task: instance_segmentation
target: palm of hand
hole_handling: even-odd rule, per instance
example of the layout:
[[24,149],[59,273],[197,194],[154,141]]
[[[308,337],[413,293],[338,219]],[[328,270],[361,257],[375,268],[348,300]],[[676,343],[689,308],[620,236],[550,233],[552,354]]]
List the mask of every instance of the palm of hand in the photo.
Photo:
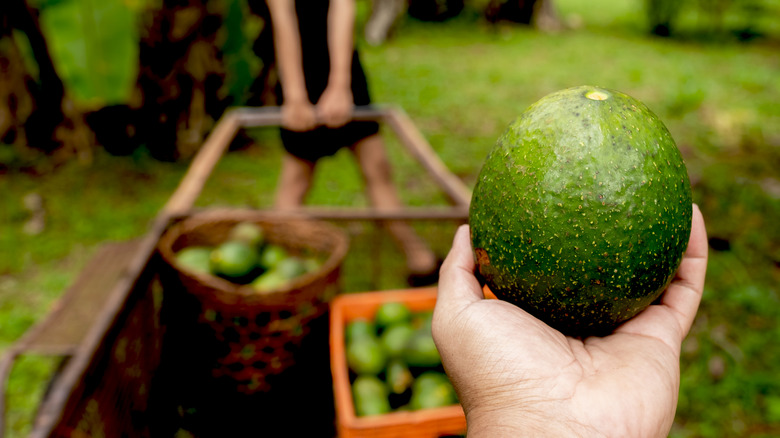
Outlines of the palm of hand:
[[474,264],[466,226],[460,229],[441,271],[438,298],[434,314],[433,334],[447,373],[455,386],[467,417],[470,436],[514,436],[522,429],[529,436],[602,436],[639,437],[666,436],[674,419],[679,387],[679,357],[681,344],[693,321],[702,292],[707,259],[707,243],[703,220],[695,205],[693,227],[688,249],[675,279],[665,292],[660,303],[651,306],[608,336],[577,339],[565,336],[516,306],[499,300],[484,300],[478,280],[473,276]]
[[[678,352],[660,339],[638,333],[620,332],[608,337],[581,340],[564,336],[511,304],[496,300],[484,300],[474,304],[461,314],[458,326],[467,328],[467,333],[451,334],[469,345],[461,348],[473,351],[473,363],[446,367],[447,371],[456,382],[465,410],[472,416],[493,415],[497,412],[521,410],[543,425],[548,417],[565,423],[568,431],[586,436],[660,436],[669,430],[674,417],[680,373],[669,373],[677,369]],[[480,374],[477,379],[469,376],[475,372]]]
[[316,127],[317,120],[314,105],[307,101],[301,101],[299,102],[285,102],[281,108],[282,126],[290,130],[301,132],[310,130]]

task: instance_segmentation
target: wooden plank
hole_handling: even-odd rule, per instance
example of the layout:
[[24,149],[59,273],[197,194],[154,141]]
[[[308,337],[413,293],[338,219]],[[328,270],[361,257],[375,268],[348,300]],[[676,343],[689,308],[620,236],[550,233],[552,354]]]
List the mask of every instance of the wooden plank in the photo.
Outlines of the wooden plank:
[[26,354],[71,356],[86,336],[106,302],[110,291],[122,276],[126,274],[126,268],[134,253],[137,241],[108,242],[102,245],[90,260],[74,282],[57,301],[46,317],[29,330],[7,350],[0,363],[0,437],[5,429],[6,401],[6,384],[17,357]]
[[[283,211],[271,209],[261,211],[269,217],[277,218],[330,220],[339,221],[378,221],[397,220],[432,221],[447,220],[464,221],[468,219],[468,208],[460,206],[424,207],[405,207],[397,209],[380,211],[370,207],[338,207],[316,206],[303,206],[296,209]],[[193,209],[179,216],[175,216],[174,220],[179,220],[198,212],[203,209]],[[251,209],[257,212],[258,209]]]
[[44,320],[37,324],[16,342],[21,352],[43,354],[66,354],[72,351],[84,338],[107,299],[108,293],[123,275],[137,245],[136,241],[112,242],[102,245],[90,260],[74,282],[57,301]]
[[225,152],[240,127],[239,119],[233,111],[228,111],[219,121],[204,142],[201,148],[193,160],[188,170],[175,191],[162,211],[163,215],[170,215],[185,211],[191,208],[201,191],[214,168],[219,160]]
[[116,285],[111,289],[103,309],[97,316],[95,322],[58,378],[52,384],[50,392],[40,407],[35,430],[31,433],[30,438],[47,438],[52,436],[57,425],[65,413],[68,400],[81,396],[75,390],[87,371],[90,363],[95,357],[101,344],[118,318],[131,292],[138,283],[156,250],[158,243],[169,222],[168,216],[161,214],[152,223],[148,232],[140,241],[128,264],[125,275],[119,278]]

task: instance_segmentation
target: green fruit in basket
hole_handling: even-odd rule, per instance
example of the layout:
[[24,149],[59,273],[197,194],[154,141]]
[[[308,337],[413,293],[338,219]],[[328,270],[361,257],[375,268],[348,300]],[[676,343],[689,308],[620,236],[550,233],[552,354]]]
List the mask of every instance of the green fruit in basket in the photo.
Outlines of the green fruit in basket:
[[404,303],[398,302],[385,302],[376,309],[374,320],[376,325],[380,328],[386,327],[390,325],[409,321],[412,315],[412,313],[408,307]]
[[394,359],[389,362],[385,373],[387,385],[391,393],[396,394],[402,394],[409,388],[414,380],[413,376],[407,365],[402,361],[398,359]]
[[290,256],[279,261],[272,269],[280,274],[290,280],[302,275],[306,273],[307,271],[305,264],[300,258],[294,256]]
[[383,371],[387,362],[387,357],[381,345],[376,337],[359,337],[348,343],[346,347],[346,353],[347,363],[350,369],[359,375],[365,374],[372,375],[376,375]]
[[412,395],[408,406],[413,410],[425,409],[452,405],[458,402],[457,396],[453,387],[446,375],[442,373],[434,371],[427,371],[416,378],[412,385]]
[[268,243],[264,248],[260,256],[260,263],[263,267],[267,269],[271,269],[275,266],[282,260],[286,259],[288,257],[288,253],[286,249],[279,245]]
[[409,340],[404,349],[402,357],[410,367],[438,367],[441,363],[441,357],[429,331],[418,329]]
[[407,323],[398,323],[390,326],[385,329],[380,336],[380,342],[388,357],[399,357],[404,351],[409,341],[415,333],[415,330]]
[[254,248],[260,248],[264,241],[264,231],[262,227],[255,223],[246,221],[247,222],[239,222],[230,230],[228,240],[232,240],[241,241]]
[[362,318],[358,318],[348,322],[345,327],[345,340],[348,344],[361,337],[376,337],[376,330],[374,324],[369,320]]
[[176,253],[176,263],[188,270],[200,273],[210,273],[211,269],[210,264],[211,248],[200,246],[192,246],[190,247],[186,247]]
[[226,241],[212,251],[210,259],[212,271],[216,274],[230,278],[236,278],[244,276],[248,274],[257,267],[258,260],[256,252],[244,242],[236,241]]
[[366,375],[356,377],[352,385],[352,392],[355,408],[356,415],[361,416],[376,415],[388,413],[391,409],[385,384],[376,376]]
[[255,279],[251,284],[251,285],[256,291],[264,293],[270,292],[281,289],[288,284],[290,280],[286,276],[274,269],[266,271]]
[[315,258],[311,257],[306,257],[303,261],[304,266],[307,272],[314,272],[320,269],[322,265],[320,261]]

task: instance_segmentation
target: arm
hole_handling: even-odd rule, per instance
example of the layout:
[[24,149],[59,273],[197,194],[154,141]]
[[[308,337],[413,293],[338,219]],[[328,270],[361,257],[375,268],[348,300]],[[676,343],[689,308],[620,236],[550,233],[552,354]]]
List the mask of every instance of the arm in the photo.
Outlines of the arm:
[[282,108],[282,126],[295,131],[304,131],[314,128],[316,124],[316,116],[313,105],[308,98],[303,71],[300,36],[298,30],[298,23],[295,10],[294,2],[289,0],[267,0],[273,26],[274,45],[284,97]]
[[334,127],[342,126],[351,119],[354,102],[351,87],[351,70],[354,47],[353,39],[355,16],[355,0],[331,0],[328,16],[328,45],[330,57],[330,72],[326,89],[317,104],[317,109],[322,120],[327,126]]

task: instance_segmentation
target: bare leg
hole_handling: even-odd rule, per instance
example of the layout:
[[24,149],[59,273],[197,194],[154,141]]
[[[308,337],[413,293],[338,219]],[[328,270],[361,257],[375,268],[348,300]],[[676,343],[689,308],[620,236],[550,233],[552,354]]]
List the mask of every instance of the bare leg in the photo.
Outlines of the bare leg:
[[[392,180],[391,168],[384,149],[384,143],[381,136],[377,134],[362,140],[354,145],[352,149],[355,154],[361,168],[366,184],[367,195],[374,208],[385,211],[402,208],[402,204]],[[436,256],[421,237],[414,230],[408,223],[401,221],[387,221],[386,226],[394,240],[406,256],[407,266],[411,274],[426,274],[436,270],[437,266]]]
[[282,162],[282,168],[279,178],[274,206],[278,209],[288,210],[297,208],[301,206],[311,186],[313,177],[315,163],[300,159],[286,152]]

